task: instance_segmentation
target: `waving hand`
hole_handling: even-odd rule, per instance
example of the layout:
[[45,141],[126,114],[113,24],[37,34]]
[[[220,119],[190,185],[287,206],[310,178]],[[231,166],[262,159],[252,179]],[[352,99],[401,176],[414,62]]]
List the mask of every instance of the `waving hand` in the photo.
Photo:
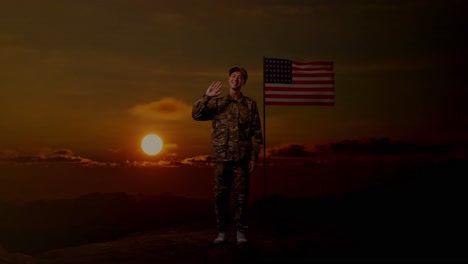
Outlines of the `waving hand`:
[[219,95],[221,93],[222,83],[219,81],[215,81],[217,82],[213,82],[209,87],[206,92],[206,95],[210,97]]

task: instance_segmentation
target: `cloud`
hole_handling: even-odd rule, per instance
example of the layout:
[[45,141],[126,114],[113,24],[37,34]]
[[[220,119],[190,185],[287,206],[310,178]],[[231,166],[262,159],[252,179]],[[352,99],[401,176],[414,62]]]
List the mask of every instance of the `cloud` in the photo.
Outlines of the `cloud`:
[[212,156],[210,155],[198,155],[198,156],[186,158],[180,162],[183,164],[195,166],[211,166],[212,164]]
[[200,155],[198,156],[186,158],[182,160],[170,160],[148,161],[134,161],[126,160],[125,165],[129,167],[139,167],[143,168],[148,167],[146,168],[153,167],[172,167],[170,168],[176,167],[187,166],[204,167],[208,167],[212,165],[212,159],[211,155]]
[[63,156],[57,155],[59,156],[48,157],[44,157],[32,155],[30,156],[21,156],[11,159],[11,161],[18,162],[49,162],[56,163],[54,162],[63,163],[81,163],[86,161],[78,157],[78,158],[69,157]]
[[305,146],[297,144],[286,144],[278,147],[274,147],[267,150],[267,156],[276,157],[307,157],[314,156],[314,153],[307,150]]
[[12,151],[4,150],[0,151],[0,158],[6,158],[7,161],[19,164],[31,165],[34,164],[75,164],[87,166],[101,166],[114,167],[119,165],[113,162],[103,162],[95,161],[90,159],[75,155],[71,150],[67,149],[60,149],[56,150],[50,149],[45,149],[36,154],[28,155],[21,154],[16,151]]
[[0,149],[0,160],[8,160],[18,156],[20,153],[20,151],[13,149]]
[[191,117],[192,106],[185,103],[177,99],[170,97],[165,97],[160,100],[152,102],[145,104],[141,104],[137,105],[130,109],[130,113],[143,119],[158,120],[180,120]]
[[149,167],[178,167],[182,165],[180,162],[176,161],[161,160],[157,161],[134,161],[126,160],[125,165],[129,167],[138,167],[142,168]]
[[81,163],[90,162],[91,160],[83,158],[79,156],[75,156],[72,151],[67,149],[52,150],[46,149],[48,150],[42,150],[40,153],[32,155],[19,155],[10,159],[12,162],[29,163],[48,162],[53,163],[57,162],[60,163]]

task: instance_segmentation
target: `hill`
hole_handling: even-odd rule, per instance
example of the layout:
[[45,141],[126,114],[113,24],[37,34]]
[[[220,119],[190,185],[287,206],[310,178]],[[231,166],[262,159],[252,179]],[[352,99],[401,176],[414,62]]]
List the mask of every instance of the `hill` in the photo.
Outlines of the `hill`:
[[76,199],[52,201],[38,201],[17,207],[4,205],[1,209],[9,212],[1,222],[1,241],[4,249],[0,250],[0,263],[181,263],[192,262],[213,263],[222,260],[232,263],[242,260],[276,261],[357,260],[361,261],[374,260],[468,260],[465,238],[468,234],[467,217],[463,210],[468,195],[465,190],[468,167],[466,161],[450,161],[436,166],[431,166],[420,171],[415,177],[383,186],[376,186],[353,192],[315,198],[294,198],[276,195],[253,202],[250,206],[250,227],[247,233],[251,246],[240,249],[235,245],[234,234],[231,228],[230,241],[226,246],[216,247],[211,244],[216,234],[213,225],[212,205],[210,201],[171,196],[137,197],[120,193],[90,194]]

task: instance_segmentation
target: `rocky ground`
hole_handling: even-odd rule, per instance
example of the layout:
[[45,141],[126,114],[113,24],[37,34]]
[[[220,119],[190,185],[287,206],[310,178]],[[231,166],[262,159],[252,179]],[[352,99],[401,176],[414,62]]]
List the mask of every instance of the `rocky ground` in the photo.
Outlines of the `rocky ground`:
[[[30,236],[18,237],[24,229],[13,230],[14,240],[6,240],[11,247],[0,247],[0,264],[67,264],[180,263],[204,263],[277,262],[346,261],[468,261],[467,241],[468,231],[468,217],[464,211],[467,199],[466,184],[467,167],[464,162],[462,167],[455,164],[425,173],[413,180],[335,196],[308,199],[292,198],[275,195],[255,202],[249,207],[250,227],[247,231],[248,246],[238,247],[235,242],[234,229],[230,229],[229,242],[220,246],[212,245],[216,234],[211,217],[196,217],[204,214],[201,208],[211,212],[212,207],[208,204],[177,198],[163,197],[151,200],[150,207],[143,207],[138,203],[129,203],[129,209],[138,206],[153,213],[158,208],[157,215],[141,214],[142,210],[129,212],[124,216],[134,216],[138,212],[151,222],[165,216],[167,221],[158,223],[165,226],[123,233],[117,237],[111,236],[96,236],[94,241],[77,240],[73,239],[81,234],[65,225],[60,230],[58,225],[51,229],[49,225],[40,232],[29,232]],[[127,196],[117,195],[97,195],[55,204],[50,212],[56,212],[59,207],[62,214],[65,208],[73,208],[77,215],[66,219],[66,224],[94,208],[92,219],[102,219],[101,211],[117,202],[121,207]],[[91,228],[83,237],[103,233],[114,225],[113,234],[117,231],[121,232],[125,223],[130,223],[133,229],[137,223],[148,223],[148,221],[116,221],[116,216],[123,217],[119,212],[103,222],[88,221]],[[182,215],[176,217],[170,213],[176,204],[196,219],[188,222]],[[43,213],[52,206],[48,203],[40,203],[26,208],[36,208],[38,212]],[[102,207],[95,207],[96,202],[108,199],[111,203],[102,203]],[[54,246],[52,239],[63,242],[59,246]],[[49,241],[37,234],[49,234]],[[42,242],[49,242],[48,247],[40,247]],[[41,243],[27,243],[34,238]],[[86,206],[91,197],[93,207]],[[10,229],[4,228],[2,233],[8,233]],[[172,199],[170,206],[163,203]],[[105,216],[109,216],[109,211],[105,211]],[[176,224],[169,226],[168,221]],[[73,243],[65,246],[64,242]],[[24,216],[21,210],[18,215]]]

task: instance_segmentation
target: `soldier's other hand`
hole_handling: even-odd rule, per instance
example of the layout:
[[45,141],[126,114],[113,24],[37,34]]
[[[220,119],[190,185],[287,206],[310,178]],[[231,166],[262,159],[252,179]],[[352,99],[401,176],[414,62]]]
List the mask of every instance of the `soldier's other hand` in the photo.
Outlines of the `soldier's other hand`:
[[256,169],[256,161],[250,161],[249,166],[249,173],[254,173]]
[[217,82],[213,82],[209,87],[206,92],[206,95],[210,97],[217,96],[221,93],[221,91],[222,83],[219,81],[215,81]]

